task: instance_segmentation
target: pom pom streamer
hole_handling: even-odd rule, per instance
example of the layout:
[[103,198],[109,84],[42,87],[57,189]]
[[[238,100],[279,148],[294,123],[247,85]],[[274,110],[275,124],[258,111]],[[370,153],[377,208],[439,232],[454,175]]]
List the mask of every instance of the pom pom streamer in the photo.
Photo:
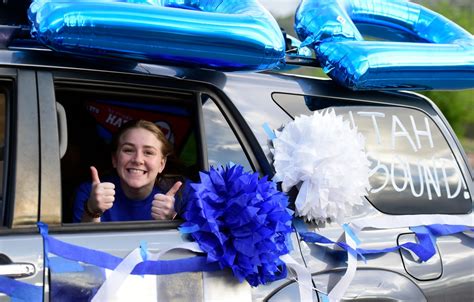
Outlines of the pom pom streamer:
[[288,200],[287,196],[276,189],[276,185],[265,177],[259,179],[258,173],[245,173],[242,166],[234,165],[229,165],[225,167],[211,168],[209,173],[200,173],[201,182],[189,185],[188,202],[183,217],[186,221],[182,226],[182,230],[189,232],[193,238],[207,255],[208,263],[218,263],[221,268],[230,267],[239,281],[247,280],[251,286],[255,286],[286,277],[287,271],[286,265],[279,257],[288,253],[289,249],[287,242],[291,229],[291,213],[287,208]]
[[362,204],[362,197],[366,194],[369,187],[369,163],[364,148],[364,137],[349,125],[341,116],[337,116],[333,110],[316,112],[311,116],[303,116],[297,117],[282,130],[275,133],[277,137],[273,140],[274,154],[274,165],[276,172],[273,180],[282,182],[282,189],[286,192],[290,190],[292,186],[299,185],[300,189],[296,201],[296,211],[298,215],[317,222],[329,219],[342,223],[345,215],[349,215],[355,205]]

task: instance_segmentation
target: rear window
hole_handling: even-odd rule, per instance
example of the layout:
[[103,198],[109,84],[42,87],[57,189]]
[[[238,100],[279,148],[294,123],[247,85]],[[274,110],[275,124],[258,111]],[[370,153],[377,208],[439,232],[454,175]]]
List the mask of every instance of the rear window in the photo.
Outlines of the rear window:
[[[368,195],[368,200],[380,211],[391,214],[444,214],[467,213],[471,210],[471,196],[454,155],[443,135],[431,117],[420,110],[411,108],[364,103],[360,105],[354,105],[354,101],[344,103],[340,98],[332,104],[326,104],[324,108],[333,108],[337,114],[342,115],[366,137],[366,149],[371,165],[371,171],[369,178],[371,188]],[[309,96],[274,94],[273,98],[286,112],[292,116],[312,114],[313,110],[320,110],[321,106],[317,106],[317,100]]]

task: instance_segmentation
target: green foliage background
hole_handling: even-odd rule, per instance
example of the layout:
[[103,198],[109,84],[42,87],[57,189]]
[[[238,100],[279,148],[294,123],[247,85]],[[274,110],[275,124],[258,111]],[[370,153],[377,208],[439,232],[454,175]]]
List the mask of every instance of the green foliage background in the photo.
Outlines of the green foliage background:
[[[461,141],[465,150],[469,153],[474,153],[474,89],[469,90],[449,91],[432,91],[420,92],[433,100],[443,113]],[[474,0],[414,0],[412,1],[420,4],[440,14],[453,21],[468,31],[472,34],[474,33]],[[278,19],[278,23],[287,33],[296,37],[293,27],[294,21],[294,16],[292,15],[285,18]],[[300,73],[317,76],[325,76],[323,72],[319,69],[315,72],[314,68],[298,71]]]
[[[474,89],[469,90],[455,91],[428,91],[423,93],[435,102],[447,119],[462,142],[465,149],[470,153],[474,152]],[[474,33],[474,4],[471,0],[465,1],[452,1],[444,0],[442,1],[417,1],[421,4],[437,12],[456,23],[471,33]]]

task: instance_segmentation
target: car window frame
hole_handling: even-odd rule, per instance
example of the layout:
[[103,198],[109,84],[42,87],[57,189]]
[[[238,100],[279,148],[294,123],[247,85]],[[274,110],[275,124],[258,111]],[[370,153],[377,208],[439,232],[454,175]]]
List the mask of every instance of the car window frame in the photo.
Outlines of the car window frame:
[[14,99],[15,95],[13,87],[15,82],[15,77],[11,77],[11,75],[5,75],[3,71],[4,70],[0,70],[0,93],[4,95],[4,121],[4,125],[3,134],[4,138],[2,154],[3,168],[0,172],[2,175],[1,181],[0,204],[0,226],[4,226],[7,207],[7,203],[9,202],[8,195],[10,191],[8,188],[9,182],[8,172],[10,171],[9,149],[11,145],[10,134],[10,121],[12,120],[11,115],[12,100]]
[[29,68],[18,68],[16,69],[2,69],[2,75],[7,77],[13,81],[9,112],[8,125],[8,134],[5,138],[9,141],[8,152],[8,169],[5,174],[8,180],[5,184],[4,190],[6,190],[5,199],[6,206],[3,225],[11,229],[30,228],[35,230],[39,215],[39,172],[40,168],[39,159],[39,132],[38,128],[39,122],[37,92],[36,72]]
[[[52,106],[56,101],[54,93],[57,85],[66,85],[70,84],[90,86],[97,88],[104,84],[121,85],[135,89],[143,89],[151,91],[158,89],[167,89],[171,91],[183,91],[194,94],[196,99],[197,125],[199,130],[197,134],[198,158],[202,170],[208,170],[207,151],[207,144],[201,134],[204,128],[203,124],[202,107],[199,102],[203,94],[207,95],[213,99],[240,143],[248,159],[257,171],[262,171],[261,163],[257,160],[258,156],[253,156],[256,149],[261,152],[260,158],[265,158],[254,137],[247,138],[252,133],[246,124],[242,124],[243,120],[235,108],[229,108],[231,104],[230,100],[224,100],[225,96],[217,87],[193,81],[187,81],[171,78],[130,73],[122,73],[106,74],[99,72],[78,70],[72,71],[60,69],[53,69],[46,71],[39,71],[40,76],[46,78],[42,83],[40,95],[41,95],[40,112],[51,110]],[[53,204],[47,206],[55,208],[52,212],[42,211],[39,216],[40,220],[48,218],[52,230],[57,231],[74,232],[79,230],[94,231],[94,224],[63,224],[60,207],[55,200],[61,200],[62,205],[62,198],[53,199]],[[162,229],[177,228],[183,221],[127,221],[125,222],[109,223],[101,225],[100,230],[110,230],[125,229],[129,230],[140,229]],[[59,148],[57,131],[58,127],[57,121],[46,125],[40,130],[43,136],[50,135],[54,137],[44,141],[54,142],[54,154],[59,154]],[[43,187],[50,191],[62,185],[60,178],[53,180]],[[59,155],[54,155],[56,163],[54,170],[59,169]],[[265,159],[263,165],[269,165]],[[42,197],[49,195],[45,191]],[[42,156],[42,163],[47,159]],[[42,172],[42,178],[47,177]]]

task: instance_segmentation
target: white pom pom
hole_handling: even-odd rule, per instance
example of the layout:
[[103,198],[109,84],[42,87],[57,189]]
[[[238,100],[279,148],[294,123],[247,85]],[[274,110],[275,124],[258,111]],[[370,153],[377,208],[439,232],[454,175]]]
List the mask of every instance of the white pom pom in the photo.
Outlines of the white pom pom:
[[364,137],[349,125],[341,116],[337,116],[333,110],[316,112],[311,116],[303,116],[297,117],[280,132],[276,132],[277,137],[273,140],[274,152],[274,166],[276,170],[274,180],[282,182],[282,189],[286,192],[296,185],[300,186],[296,202],[296,213],[308,220],[321,221],[328,219],[342,223],[346,215],[350,215],[354,206],[362,204],[362,197],[366,195],[369,185],[369,162],[364,150],[365,142]]

